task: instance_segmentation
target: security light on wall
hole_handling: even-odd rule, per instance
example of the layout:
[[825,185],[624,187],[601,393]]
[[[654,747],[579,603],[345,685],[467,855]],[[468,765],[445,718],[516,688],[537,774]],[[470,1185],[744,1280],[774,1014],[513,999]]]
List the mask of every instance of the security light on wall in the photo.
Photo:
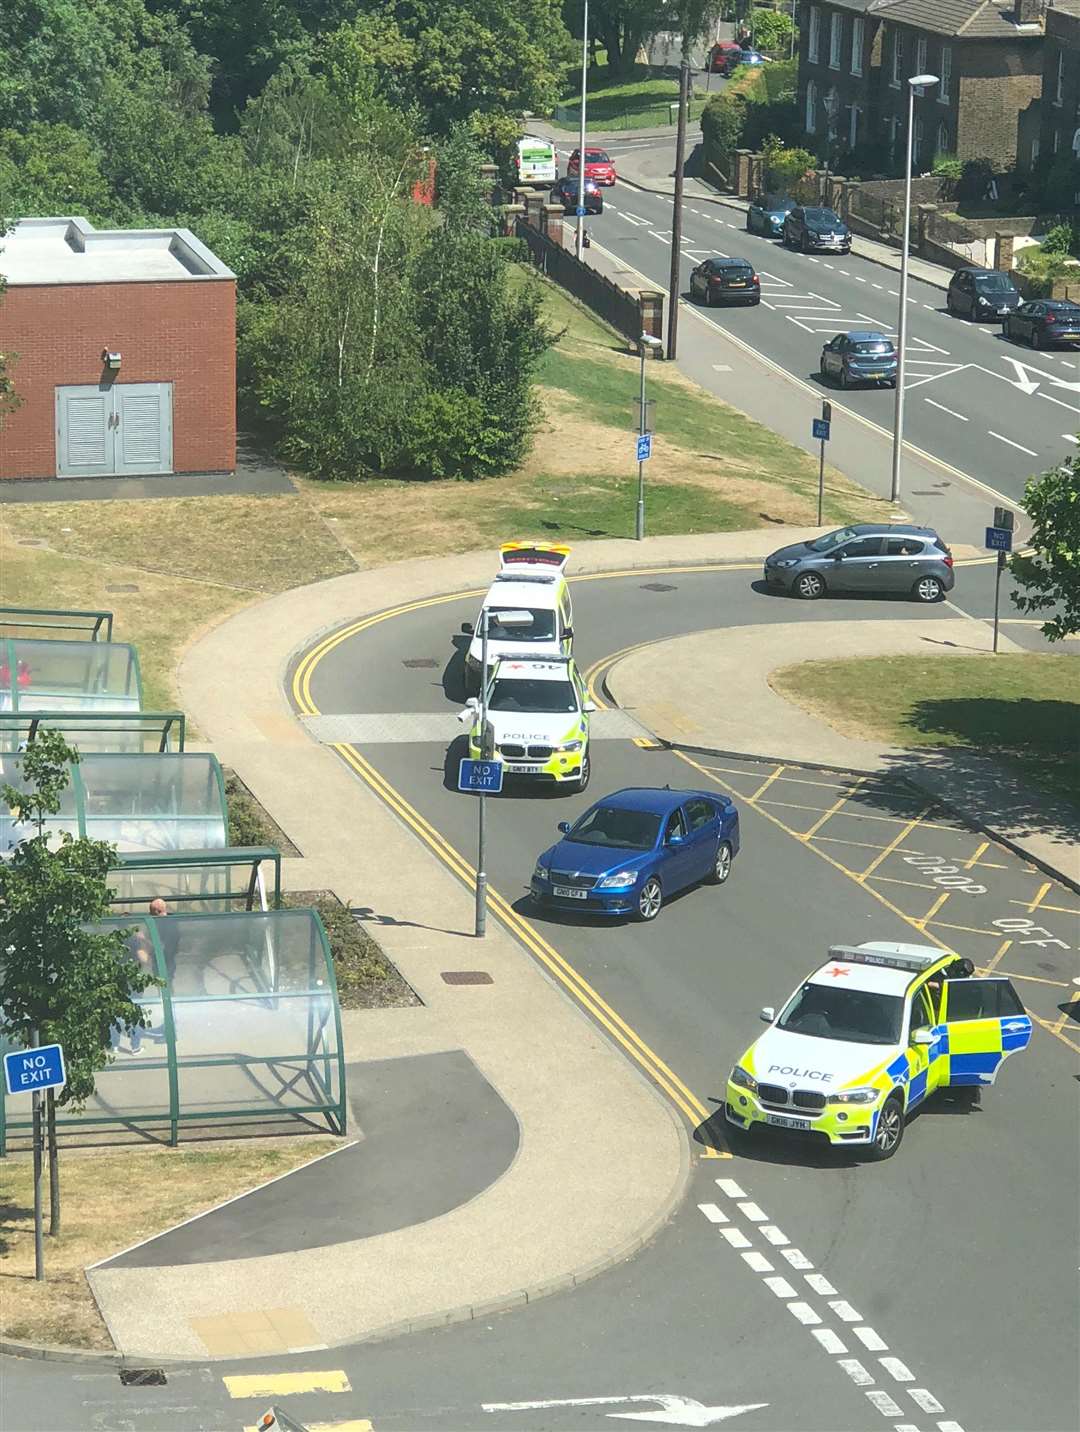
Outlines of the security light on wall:
[[120,352],[110,352],[107,348],[102,350],[101,358],[105,367],[111,370],[119,370],[121,366],[121,360],[122,356]]

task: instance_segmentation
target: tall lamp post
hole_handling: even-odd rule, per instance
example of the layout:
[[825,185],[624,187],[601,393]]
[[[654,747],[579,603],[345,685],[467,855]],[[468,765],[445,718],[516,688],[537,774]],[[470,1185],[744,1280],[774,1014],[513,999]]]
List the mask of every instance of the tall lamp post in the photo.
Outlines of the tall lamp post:
[[916,91],[938,84],[938,76],[922,74],[908,78],[908,95],[901,273],[899,295],[899,313],[897,329],[897,377],[895,403],[890,500],[895,503],[899,500],[901,484],[901,467],[903,440],[905,357],[907,318],[906,312],[910,239],[911,193],[913,159],[914,103]]
[[[642,333],[639,339],[640,365],[639,418],[639,435],[646,433],[646,386],[645,373],[647,352],[660,350],[663,346],[662,340],[652,335]],[[645,533],[644,461],[639,458],[638,491],[636,514],[636,540],[643,540]]]
[[580,110],[579,121],[579,165],[576,232],[576,257],[582,260],[584,245],[584,205],[586,160],[586,115],[589,27],[588,0],[584,0]]

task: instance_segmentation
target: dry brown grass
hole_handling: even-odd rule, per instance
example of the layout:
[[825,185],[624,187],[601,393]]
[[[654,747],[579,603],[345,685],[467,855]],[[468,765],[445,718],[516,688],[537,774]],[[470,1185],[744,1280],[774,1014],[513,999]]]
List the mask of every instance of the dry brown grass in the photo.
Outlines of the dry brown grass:
[[9,1156],[3,1165],[0,1235],[0,1336],[14,1340],[109,1350],[113,1346],[84,1276],[85,1267],[309,1161],[341,1143],[337,1139],[313,1135],[298,1138],[254,1139],[211,1147],[138,1147],[107,1151],[61,1152],[62,1232],[58,1239],[45,1238],[46,1282],[34,1281],[32,1162],[28,1155]]

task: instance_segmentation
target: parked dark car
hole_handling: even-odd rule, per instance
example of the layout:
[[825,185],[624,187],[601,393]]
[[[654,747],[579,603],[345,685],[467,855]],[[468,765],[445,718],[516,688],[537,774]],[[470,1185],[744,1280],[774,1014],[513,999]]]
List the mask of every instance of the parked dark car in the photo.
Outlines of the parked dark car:
[[[551,189],[552,203],[562,203],[565,213],[576,213],[579,193],[579,182],[577,177],[566,176],[557,182]],[[603,212],[603,193],[595,181],[586,178],[584,188],[584,206],[587,213],[598,214]]]
[[690,298],[710,306],[716,304],[736,304],[757,305],[761,300],[760,279],[749,262],[736,257],[716,257],[704,261],[691,271],[689,283]]
[[706,71],[723,74],[727,73],[728,61],[734,58],[736,63],[742,51],[740,46],[735,40],[722,40],[713,45],[705,66]]
[[1041,299],[1025,302],[1002,318],[1002,331],[1005,338],[1016,341],[1024,340],[1036,349],[1059,343],[1080,346],[1080,304],[1066,300]]
[[653,920],[672,894],[702,881],[725,884],[740,846],[738,809],[730,798],[719,793],[665,788],[626,788],[607,796],[584,813],[572,826],[566,820],[558,824],[563,839],[540,854],[529,885],[534,903],[585,914]]
[[753,200],[746,212],[746,229],[749,234],[762,234],[771,239],[782,239],[784,235],[784,221],[795,206],[795,199],[789,199],[786,194],[763,194],[758,198]]
[[952,315],[963,315],[975,320],[999,318],[1020,305],[1020,295],[1008,274],[1001,271],[976,267],[966,267],[956,271],[950,281],[946,297],[946,308]]
[[830,208],[800,206],[791,210],[785,217],[783,231],[784,245],[802,248],[803,252],[818,251],[849,253],[851,246],[851,232],[841,218]]
[[948,547],[933,529],[905,524],[856,524],[815,539],[781,548],[765,559],[764,576],[768,587],[811,600],[832,593],[895,594],[928,603],[940,600],[954,585],[953,557]]
[[822,379],[836,381],[843,389],[858,383],[883,383],[895,388],[897,380],[898,357],[894,344],[886,334],[875,331],[853,331],[835,337],[822,348],[820,371]]

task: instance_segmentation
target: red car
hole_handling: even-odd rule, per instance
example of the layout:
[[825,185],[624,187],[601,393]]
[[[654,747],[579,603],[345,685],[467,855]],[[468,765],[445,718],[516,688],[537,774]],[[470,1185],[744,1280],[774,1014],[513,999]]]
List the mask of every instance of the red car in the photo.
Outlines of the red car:
[[[608,154],[603,149],[585,148],[585,178],[601,185],[613,186],[616,182],[616,169]],[[567,177],[576,177],[578,173],[580,150],[576,148],[570,156],[567,167]]]
[[726,74],[729,66],[739,62],[743,47],[733,40],[724,40],[716,43],[711,50],[705,69],[717,73]]

